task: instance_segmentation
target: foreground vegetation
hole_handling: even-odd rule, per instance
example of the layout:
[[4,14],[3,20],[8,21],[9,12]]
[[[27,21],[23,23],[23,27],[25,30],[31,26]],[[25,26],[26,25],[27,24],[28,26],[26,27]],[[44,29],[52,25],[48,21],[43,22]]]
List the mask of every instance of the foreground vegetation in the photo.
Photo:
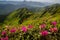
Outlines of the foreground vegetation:
[[5,28],[0,28],[1,29],[0,32],[1,36],[0,34],[0,39],[3,40],[60,40],[60,28],[57,22],[55,21],[52,22],[48,24],[50,25],[48,25],[45,23],[41,24],[38,26],[34,26],[30,24],[28,26],[24,26],[24,25],[20,27],[21,26],[15,27],[9,26],[5,26]]

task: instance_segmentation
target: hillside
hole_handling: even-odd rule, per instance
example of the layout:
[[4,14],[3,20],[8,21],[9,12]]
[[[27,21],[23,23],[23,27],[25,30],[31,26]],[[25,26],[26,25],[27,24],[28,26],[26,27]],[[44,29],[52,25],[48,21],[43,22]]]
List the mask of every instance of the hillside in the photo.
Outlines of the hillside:
[[[46,23],[47,21],[47,24],[52,21],[57,21],[59,24],[60,17],[59,19],[60,15],[60,6],[56,7],[54,6],[52,6],[47,9],[49,10],[45,9],[40,11],[41,12],[36,12],[35,14],[30,16],[28,19],[29,20],[24,21],[22,24],[22,25],[26,25],[30,24],[34,25],[38,25],[42,23]],[[54,8],[51,8],[52,7]]]
[[[23,24],[21,23],[33,14],[33,13],[26,8],[21,8],[23,9],[19,9],[14,11],[10,14],[8,15],[5,21],[6,24],[10,25],[11,23],[11,25],[14,24],[12,25]],[[13,23],[12,24],[12,22],[13,22]]]
[[8,1],[0,1],[0,15],[5,15],[10,13],[11,12],[20,8],[24,8],[25,7],[32,10],[36,8],[44,7],[45,6],[50,5],[50,3],[46,3],[36,2],[25,2],[21,1],[23,2],[18,1],[20,2]]
[[33,12],[29,10],[26,8],[22,8],[14,11],[9,14],[4,22],[5,25],[15,25],[13,26],[18,25],[26,25],[30,24],[35,25],[39,25],[40,23],[44,23],[48,22],[46,23],[53,21],[59,21],[60,20],[59,16],[60,18],[60,4],[56,4],[42,8],[38,11],[37,12]]

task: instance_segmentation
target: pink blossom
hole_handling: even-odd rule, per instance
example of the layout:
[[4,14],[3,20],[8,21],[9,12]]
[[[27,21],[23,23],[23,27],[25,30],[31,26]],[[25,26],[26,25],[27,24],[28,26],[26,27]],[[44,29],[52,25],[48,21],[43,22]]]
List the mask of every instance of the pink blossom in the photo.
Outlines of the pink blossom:
[[51,30],[49,31],[54,32],[54,29],[52,28],[49,29]]
[[27,29],[24,25],[21,30],[24,32],[27,32]]
[[1,40],[4,40],[4,38],[1,38]]
[[54,27],[54,32],[57,32],[58,31],[57,27]]
[[55,28],[50,28],[50,31],[53,32],[57,32],[58,31],[57,27],[53,27]]
[[45,28],[46,26],[46,24],[42,24],[41,23],[40,28]]
[[39,33],[43,36],[47,36],[48,35],[48,31],[46,30],[43,31]]
[[8,36],[5,37],[0,39],[3,40],[8,40]]
[[28,28],[33,28],[33,26],[31,25],[29,25]]
[[8,40],[8,36],[7,35],[4,39],[4,40]]
[[51,23],[53,24],[51,25],[56,26],[57,24],[57,22],[55,21]]
[[6,31],[2,31],[2,35],[5,35],[6,33]]
[[16,28],[13,28],[9,31],[12,33],[16,32]]

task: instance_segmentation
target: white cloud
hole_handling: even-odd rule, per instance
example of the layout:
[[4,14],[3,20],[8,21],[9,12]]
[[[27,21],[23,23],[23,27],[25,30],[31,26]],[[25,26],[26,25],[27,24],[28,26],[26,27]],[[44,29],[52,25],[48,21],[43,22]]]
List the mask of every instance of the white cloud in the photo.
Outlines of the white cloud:
[[0,0],[1,1],[7,1],[5,0]]
[[8,1],[24,1],[22,0],[5,0]]
[[60,3],[60,0],[26,0],[28,1],[32,1],[43,2],[49,2],[56,3]]
[[[49,2],[56,3],[60,3],[60,0],[25,0],[27,1],[31,1],[42,2]],[[22,0],[0,0],[1,1],[24,1]]]

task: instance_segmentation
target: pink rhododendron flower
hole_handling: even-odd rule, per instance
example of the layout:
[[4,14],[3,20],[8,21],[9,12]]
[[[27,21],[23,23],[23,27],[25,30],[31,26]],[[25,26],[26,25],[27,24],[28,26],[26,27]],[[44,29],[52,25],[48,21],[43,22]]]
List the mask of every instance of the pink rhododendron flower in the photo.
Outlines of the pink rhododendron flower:
[[45,28],[46,26],[46,24],[42,24],[41,23],[40,28]]
[[58,31],[57,27],[54,27],[54,32],[57,32]]
[[5,37],[0,39],[3,40],[8,40],[8,36]]
[[55,21],[51,23],[53,24],[52,25],[56,26],[57,24],[57,22]]
[[4,40],[4,38],[1,38],[1,40]]
[[48,35],[48,31],[46,30],[43,31],[39,33],[43,36],[47,36]]
[[27,32],[27,29],[24,25],[21,30],[24,32]]
[[6,33],[6,31],[2,31],[2,35],[5,35]]
[[51,30],[49,31],[54,32],[54,29],[52,28],[49,29]]
[[12,33],[16,32],[16,28],[13,28],[9,31]]
[[53,27],[55,28],[50,28],[50,31],[53,32],[57,32],[58,31],[57,27]]
[[31,25],[29,25],[28,28],[33,28],[33,26]]
[[8,40],[8,36],[7,35],[4,39],[4,40]]

